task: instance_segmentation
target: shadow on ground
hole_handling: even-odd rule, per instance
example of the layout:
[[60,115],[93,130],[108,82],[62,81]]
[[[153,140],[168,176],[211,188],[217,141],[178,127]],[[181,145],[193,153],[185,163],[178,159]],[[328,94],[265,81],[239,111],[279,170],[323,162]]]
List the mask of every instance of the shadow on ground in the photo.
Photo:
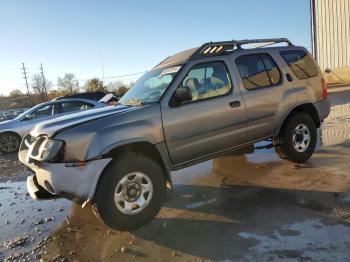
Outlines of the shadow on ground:
[[[240,261],[251,260],[276,260],[289,258],[331,261],[335,257],[341,260],[350,257],[350,197],[348,193],[350,187],[349,174],[342,169],[346,163],[340,153],[347,148],[322,150],[306,165],[297,166],[281,161],[254,163],[247,160],[251,158],[240,155],[219,158],[210,163],[206,163],[174,174],[175,190],[169,197],[157,218],[147,225],[133,232],[125,232],[111,231],[97,220],[89,207],[82,209],[77,205],[73,205],[69,217],[56,232],[57,240],[47,243],[48,255],[63,254],[68,257],[86,261],[119,259],[123,261],[138,259],[146,259],[150,261],[194,261],[202,259],[219,261],[224,260]],[[343,166],[334,163],[334,158],[339,158]]]

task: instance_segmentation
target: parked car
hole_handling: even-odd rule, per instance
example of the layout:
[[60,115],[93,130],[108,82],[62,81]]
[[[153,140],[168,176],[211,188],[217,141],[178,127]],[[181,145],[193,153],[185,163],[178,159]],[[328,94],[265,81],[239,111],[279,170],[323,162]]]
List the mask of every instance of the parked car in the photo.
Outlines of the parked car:
[[71,98],[78,98],[87,99],[91,100],[98,101],[104,97],[106,95],[105,92],[101,91],[89,91],[87,92],[77,93],[64,96],[55,98],[54,100],[66,99]]
[[25,109],[18,109],[14,110],[9,110],[1,113],[2,119],[5,120],[10,120],[16,118],[17,116],[25,111]]
[[0,114],[0,122],[2,122],[6,120],[5,116],[1,113]]
[[99,100],[99,102],[109,105],[115,105],[119,100],[113,93],[109,93]]
[[0,152],[4,154],[17,152],[19,148],[21,141],[22,137],[27,133],[37,124],[43,121],[50,119],[55,118],[59,116],[64,115],[83,110],[90,109],[98,107],[103,107],[104,104],[90,100],[82,99],[67,99],[61,100],[48,102],[37,105],[27,110],[13,119],[8,121],[4,121],[0,122]]
[[[38,125],[23,139],[19,153],[19,159],[36,173],[27,179],[29,193],[34,198],[43,198],[49,195],[58,197],[62,196],[85,204],[90,202],[97,217],[111,228],[122,230],[131,230],[147,223],[157,214],[163,203],[167,188],[171,188],[170,171],[180,169],[234,151],[240,150],[263,140],[272,140],[276,151],[283,159],[298,163],[306,162],[314,152],[317,139],[317,129],[330,112],[330,105],[327,99],[327,88],[321,72],[314,60],[305,48],[295,46],[287,39],[249,40],[205,43],[202,47],[187,50],[166,59],[140,78],[130,90],[122,97],[117,106],[101,108],[44,122]],[[253,43],[267,43],[280,45],[260,48],[244,48],[240,46]]]

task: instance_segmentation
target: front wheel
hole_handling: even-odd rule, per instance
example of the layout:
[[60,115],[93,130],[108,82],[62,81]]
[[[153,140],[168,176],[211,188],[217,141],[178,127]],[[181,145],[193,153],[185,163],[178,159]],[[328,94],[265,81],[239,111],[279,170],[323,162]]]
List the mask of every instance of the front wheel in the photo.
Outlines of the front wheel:
[[21,141],[21,137],[18,135],[14,133],[7,132],[5,133],[0,134],[0,152],[3,154],[8,154],[18,152],[20,145]]
[[302,163],[306,161],[310,158],[314,151],[316,146],[317,140],[317,129],[314,121],[308,114],[304,113],[296,113],[286,120],[289,121],[283,126],[279,134],[273,141],[276,153],[282,158],[296,163]]
[[93,209],[97,217],[108,226],[114,229],[121,230],[132,230],[148,223],[155,217],[161,208],[166,194],[165,177],[162,169],[158,163],[147,157],[135,154],[126,154],[111,164],[102,175],[98,184],[94,198],[93,205]]

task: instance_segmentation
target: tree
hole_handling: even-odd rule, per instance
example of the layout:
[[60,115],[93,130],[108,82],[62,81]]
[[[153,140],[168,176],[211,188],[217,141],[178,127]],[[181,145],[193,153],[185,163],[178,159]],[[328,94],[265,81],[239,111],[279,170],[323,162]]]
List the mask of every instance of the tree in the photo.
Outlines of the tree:
[[60,89],[58,90],[52,90],[48,93],[48,97],[50,101],[51,100],[58,97],[62,97],[67,95],[69,94],[67,89]]
[[24,96],[24,95],[19,89],[15,89],[13,90],[9,93],[9,97],[11,97],[15,98]]
[[124,86],[121,86],[117,88],[114,90],[115,95],[119,98],[123,96],[128,90],[128,88]]
[[89,91],[101,91],[105,92],[107,87],[103,86],[103,82],[101,81],[97,78],[93,78],[93,79],[88,80],[86,84],[85,83],[86,87],[86,90]]
[[107,88],[109,92],[110,91],[112,92],[119,88],[119,87],[124,86],[125,86],[124,82],[122,81],[117,80],[117,81],[110,82],[107,84]]
[[59,77],[58,77],[57,81],[57,85],[72,94],[73,93],[76,91],[75,88],[75,84],[76,86],[78,82],[77,81],[74,74],[70,73],[66,73],[63,78]]
[[45,78],[44,80],[41,74],[34,74],[32,77],[32,85],[31,85],[34,92],[40,96],[42,100],[46,97],[46,92],[51,86],[51,82],[50,82]]

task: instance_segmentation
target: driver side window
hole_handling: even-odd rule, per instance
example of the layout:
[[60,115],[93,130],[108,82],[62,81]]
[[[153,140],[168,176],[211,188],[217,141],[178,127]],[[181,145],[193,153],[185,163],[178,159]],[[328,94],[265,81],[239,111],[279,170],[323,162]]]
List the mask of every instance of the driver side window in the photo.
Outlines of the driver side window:
[[35,119],[39,118],[46,117],[50,116],[56,113],[55,107],[57,106],[55,105],[47,105],[45,106],[44,106],[40,108],[34,112],[34,117]]
[[214,62],[210,63],[200,64],[193,67],[188,73],[182,82],[180,87],[188,87],[191,91],[192,97],[192,101],[200,100],[212,97],[220,96],[229,93],[231,89],[231,82],[227,70],[222,62]]

